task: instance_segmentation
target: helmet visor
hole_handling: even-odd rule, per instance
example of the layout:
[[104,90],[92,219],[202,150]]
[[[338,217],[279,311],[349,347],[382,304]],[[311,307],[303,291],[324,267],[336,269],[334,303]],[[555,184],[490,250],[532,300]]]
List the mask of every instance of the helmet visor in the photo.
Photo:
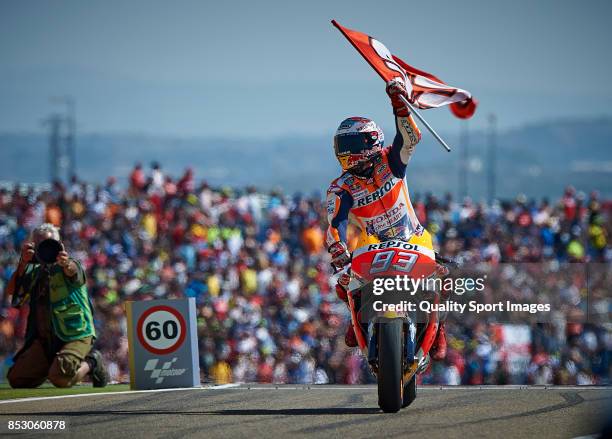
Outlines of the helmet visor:
[[368,151],[378,143],[378,137],[376,133],[372,132],[367,132],[365,133],[360,133],[336,136],[334,139],[334,147],[337,155],[354,154],[362,154]]

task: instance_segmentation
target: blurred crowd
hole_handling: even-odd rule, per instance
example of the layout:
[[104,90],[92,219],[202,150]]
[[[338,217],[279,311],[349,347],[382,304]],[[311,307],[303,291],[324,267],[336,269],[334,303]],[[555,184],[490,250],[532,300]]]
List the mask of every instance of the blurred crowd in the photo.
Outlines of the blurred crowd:
[[[202,380],[207,382],[320,383],[354,384],[374,381],[358,350],[344,346],[344,333],[349,317],[345,305],[334,295],[334,282],[324,244],[325,211],[320,194],[287,196],[277,191],[262,193],[253,188],[217,188],[196,180],[190,168],[179,178],[168,176],[156,162],[147,170],[137,163],[123,188],[111,177],[104,185],[90,185],[76,179],[41,189],[25,185],[0,188],[0,290],[4,288],[17,264],[20,246],[34,227],[46,221],[59,226],[68,252],[84,264],[95,309],[95,319],[98,332],[97,347],[104,353],[113,381],[128,382],[127,327],[123,303],[127,300],[195,297]],[[498,294],[524,301],[537,301],[544,297],[561,300],[550,321],[496,322],[485,319],[449,317],[447,329],[449,346],[447,360],[433,364],[420,379],[425,383],[448,384],[610,384],[612,344],[608,277],[612,258],[610,241],[612,205],[593,192],[588,196],[569,187],[560,199],[537,201],[523,197],[487,205],[467,199],[458,202],[451,197],[417,196],[412,200],[422,222],[432,234],[441,254],[457,259],[477,271],[497,270],[493,284]],[[0,305],[0,371],[3,375],[23,340],[26,310],[11,309],[5,296]],[[585,285],[584,270],[572,277],[566,267],[575,262],[585,262],[599,270],[596,285]]]

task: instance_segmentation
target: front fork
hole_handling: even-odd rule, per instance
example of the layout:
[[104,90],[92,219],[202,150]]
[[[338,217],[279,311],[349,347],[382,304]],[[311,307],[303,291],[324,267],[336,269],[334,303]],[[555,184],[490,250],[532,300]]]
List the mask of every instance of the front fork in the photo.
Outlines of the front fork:
[[[403,345],[404,349],[404,360],[403,369],[405,373],[414,363],[416,343],[416,328],[414,316],[408,316],[408,318],[404,318],[403,332],[404,334],[404,341]],[[378,366],[378,335],[377,331],[380,325],[385,324],[385,321],[372,321],[367,324],[367,331],[368,347],[367,352],[368,358],[368,362],[374,371],[377,372]]]

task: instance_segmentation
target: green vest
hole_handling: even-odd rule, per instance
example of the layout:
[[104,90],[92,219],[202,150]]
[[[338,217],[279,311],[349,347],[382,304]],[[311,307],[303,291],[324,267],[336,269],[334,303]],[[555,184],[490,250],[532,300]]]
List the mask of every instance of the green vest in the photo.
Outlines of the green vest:
[[[92,305],[87,290],[84,272],[78,261],[75,261],[78,266],[76,283],[65,276],[61,267],[55,265],[51,267],[49,286],[49,302],[53,333],[60,339],[67,342],[88,337],[96,337],[93,320]],[[31,290],[35,285],[42,270],[40,264],[29,264],[21,279],[18,291],[22,303],[28,300]],[[36,317],[32,312],[31,306],[26,336],[26,340],[31,339],[35,334]]]

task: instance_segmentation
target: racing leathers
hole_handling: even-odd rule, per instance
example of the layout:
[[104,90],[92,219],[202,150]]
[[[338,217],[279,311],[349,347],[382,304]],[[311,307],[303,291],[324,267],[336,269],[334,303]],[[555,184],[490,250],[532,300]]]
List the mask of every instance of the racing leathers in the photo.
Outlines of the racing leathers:
[[362,177],[346,172],[332,182],[327,192],[327,211],[329,224],[326,235],[326,243],[329,249],[337,243],[347,243],[347,229],[349,222],[355,225],[360,231],[360,245],[368,244],[368,236],[381,241],[392,239],[406,239],[413,235],[422,233],[422,228],[410,200],[408,188],[404,179],[407,165],[421,136],[420,131],[409,113],[406,117],[396,116],[396,135],[391,146],[383,149],[381,153],[373,159],[373,168],[368,177]]

